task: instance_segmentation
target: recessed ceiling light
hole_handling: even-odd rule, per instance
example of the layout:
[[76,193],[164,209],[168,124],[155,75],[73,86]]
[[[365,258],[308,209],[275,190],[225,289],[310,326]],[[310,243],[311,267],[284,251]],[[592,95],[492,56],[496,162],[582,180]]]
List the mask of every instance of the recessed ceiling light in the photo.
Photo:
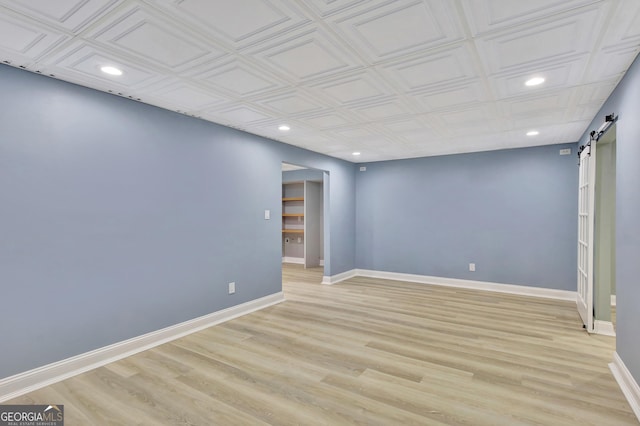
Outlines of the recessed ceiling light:
[[527,132],[526,135],[529,136],[535,136],[539,134],[539,132],[535,130],[534,130]]
[[101,71],[105,73],[110,75],[119,76],[123,74],[123,72],[119,69],[115,67],[111,66],[103,66],[102,68],[101,66]]
[[528,86],[536,86],[541,84],[546,80],[542,77],[533,77],[525,82],[525,85]]
[[361,153],[359,152],[353,152],[352,155],[357,156],[361,155]]
[[279,130],[285,132],[290,130],[290,127],[288,125],[284,124],[278,127]]

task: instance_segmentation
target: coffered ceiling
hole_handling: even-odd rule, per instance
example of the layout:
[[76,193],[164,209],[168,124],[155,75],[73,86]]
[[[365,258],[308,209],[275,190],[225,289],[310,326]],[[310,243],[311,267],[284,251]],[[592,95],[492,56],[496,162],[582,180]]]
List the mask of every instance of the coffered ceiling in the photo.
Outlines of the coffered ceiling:
[[[0,62],[232,127],[347,160],[361,162],[571,142],[576,142],[640,50],[640,0],[227,0],[0,0]],[[523,83],[535,75],[546,78],[540,86],[528,87]],[[113,66],[122,70],[120,77],[102,73],[102,66]],[[282,123],[291,127],[287,133],[277,129]],[[525,136],[531,129],[539,132],[538,136]]]

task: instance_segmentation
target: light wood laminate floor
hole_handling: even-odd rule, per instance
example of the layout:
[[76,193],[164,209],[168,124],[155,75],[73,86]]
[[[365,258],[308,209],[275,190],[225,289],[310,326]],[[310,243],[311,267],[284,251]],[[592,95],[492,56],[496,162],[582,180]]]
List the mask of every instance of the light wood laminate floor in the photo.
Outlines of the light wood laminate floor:
[[286,302],[191,335],[17,398],[6,403],[64,403],[67,425],[260,425],[330,425],[353,424],[380,425],[638,425],[637,421],[607,367],[614,350],[615,338],[585,334],[573,303],[358,277],[330,287],[319,284],[323,271],[285,265],[283,276]]

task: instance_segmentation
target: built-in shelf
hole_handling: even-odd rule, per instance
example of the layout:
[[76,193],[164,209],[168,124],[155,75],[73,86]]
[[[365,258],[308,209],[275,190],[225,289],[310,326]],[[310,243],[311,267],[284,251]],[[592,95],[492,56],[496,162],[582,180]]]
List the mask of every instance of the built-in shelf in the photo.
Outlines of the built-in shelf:
[[282,216],[285,217],[304,217],[304,213],[283,213]]
[[303,234],[304,232],[304,230],[302,229],[282,229],[282,233],[286,233]]
[[287,198],[282,198],[283,203],[284,202],[291,201],[304,201],[304,197],[285,197]]

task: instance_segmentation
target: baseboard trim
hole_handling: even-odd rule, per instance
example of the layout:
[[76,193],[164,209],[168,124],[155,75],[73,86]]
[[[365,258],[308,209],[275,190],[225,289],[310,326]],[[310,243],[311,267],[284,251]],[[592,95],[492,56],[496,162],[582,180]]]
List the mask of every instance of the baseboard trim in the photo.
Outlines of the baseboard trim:
[[627,400],[632,410],[640,422],[640,387],[629,371],[617,352],[614,352],[612,363],[608,364],[610,369],[619,386]]
[[331,276],[323,276],[322,283],[323,284],[328,285],[332,285],[340,282],[354,277],[357,275],[355,269],[347,271],[346,271],[342,273]]
[[615,307],[616,305],[616,295],[611,294],[613,295],[609,296],[611,297],[611,306]]
[[571,291],[534,287],[522,285],[507,284],[468,280],[401,273],[360,269],[356,269],[355,275],[359,276],[410,282],[443,286],[497,292],[536,297],[570,301],[576,302],[577,292]]
[[[304,265],[305,264],[305,260],[304,258],[290,257],[283,257],[282,259],[282,263],[300,264]],[[320,260],[319,263],[320,266],[324,266],[324,260]]]
[[594,323],[594,333],[597,334],[611,336],[616,336],[615,330],[612,322],[610,321],[605,321],[595,320]]
[[171,326],[82,354],[21,373],[0,380],[0,403],[99,367],[204,329],[285,301],[282,291],[270,295]]

